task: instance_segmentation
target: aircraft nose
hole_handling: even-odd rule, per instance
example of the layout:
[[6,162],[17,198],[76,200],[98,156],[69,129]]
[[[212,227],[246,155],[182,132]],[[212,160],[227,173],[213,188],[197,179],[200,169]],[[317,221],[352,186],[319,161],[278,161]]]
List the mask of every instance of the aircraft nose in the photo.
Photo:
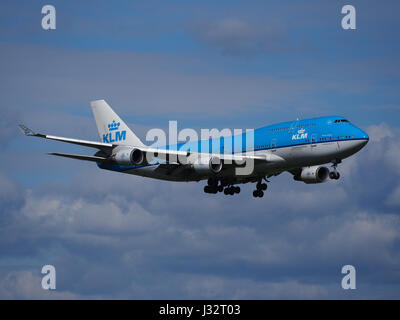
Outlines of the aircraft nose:
[[368,143],[369,139],[363,139],[365,140],[361,140],[360,143],[360,147],[362,148]]
[[360,148],[362,148],[368,143],[369,139],[369,137],[367,133],[362,130],[360,130],[359,138],[360,140],[359,139]]
[[369,137],[367,133],[361,130],[360,129],[361,133],[361,139],[365,139],[366,142],[365,143],[366,145],[369,140]]

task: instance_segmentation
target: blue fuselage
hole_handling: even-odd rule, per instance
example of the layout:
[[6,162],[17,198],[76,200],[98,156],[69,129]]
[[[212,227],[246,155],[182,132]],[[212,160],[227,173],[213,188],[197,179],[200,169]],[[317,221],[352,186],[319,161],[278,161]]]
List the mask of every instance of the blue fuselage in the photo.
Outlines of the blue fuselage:
[[233,153],[265,150],[274,149],[304,145],[338,141],[363,140],[368,141],[369,137],[365,132],[352,124],[342,117],[333,116],[315,118],[285,122],[259,128],[254,130],[254,139],[248,136],[250,134],[243,133],[239,135],[214,139],[201,140],[194,142],[182,143],[175,145],[166,146],[167,149],[176,150],[188,150],[193,152],[214,153]]
[[[368,142],[369,138],[366,133],[342,117],[338,116],[328,116],[280,123],[259,128],[250,133],[245,132],[241,134],[217,138],[213,138],[158,147],[161,149],[190,151],[190,153],[217,154],[253,154],[267,156],[273,154],[285,160],[276,165],[266,163],[257,164],[253,175],[263,175],[269,172],[279,172],[305,166],[317,165],[346,158],[357,152]],[[168,163],[168,161],[160,159],[154,159],[150,163],[143,165],[124,166],[113,163],[98,163],[99,167],[103,169],[152,177],[159,165]],[[171,175],[157,174],[157,178],[172,180],[201,179],[195,175],[189,178],[179,171],[180,176]]]

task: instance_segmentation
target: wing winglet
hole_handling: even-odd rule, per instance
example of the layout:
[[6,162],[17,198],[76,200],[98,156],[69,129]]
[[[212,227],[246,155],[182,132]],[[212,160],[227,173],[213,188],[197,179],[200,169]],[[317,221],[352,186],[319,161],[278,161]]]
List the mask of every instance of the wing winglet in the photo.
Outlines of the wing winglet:
[[37,134],[35,132],[24,125],[20,124],[19,127],[23,133],[27,136],[36,136]]

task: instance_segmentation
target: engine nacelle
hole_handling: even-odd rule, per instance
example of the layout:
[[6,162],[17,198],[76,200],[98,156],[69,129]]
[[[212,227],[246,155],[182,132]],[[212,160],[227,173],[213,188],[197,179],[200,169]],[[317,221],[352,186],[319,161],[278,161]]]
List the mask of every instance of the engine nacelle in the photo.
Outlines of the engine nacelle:
[[142,150],[135,148],[125,148],[127,149],[122,149],[116,152],[112,157],[112,159],[120,165],[128,166],[131,165],[137,165],[144,164],[146,159],[145,158],[145,154]]
[[223,164],[222,160],[217,157],[207,157],[205,158],[201,158],[197,159],[193,165],[192,164],[194,170],[198,173],[206,175],[213,174],[217,174],[221,172],[223,168]]
[[304,183],[308,184],[321,183],[326,181],[328,178],[329,174],[329,170],[327,167],[321,166],[312,166],[310,167],[306,167],[302,168],[301,173],[298,175],[294,176],[294,180],[306,182]]

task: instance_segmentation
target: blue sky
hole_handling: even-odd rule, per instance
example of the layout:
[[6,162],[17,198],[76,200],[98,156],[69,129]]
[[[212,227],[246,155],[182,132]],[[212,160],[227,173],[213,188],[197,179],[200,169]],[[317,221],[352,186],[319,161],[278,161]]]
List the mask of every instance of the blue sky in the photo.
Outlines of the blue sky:
[[[51,1],[57,11],[57,30],[41,30],[41,11],[44,1],[2,1],[0,5],[0,93],[1,99],[0,141],[4,146],[0,159],[0,298],[376,298],[399,298],[400,287],[399,218],[400,197],[399,136],[399,1],[352,1],[357,13],[357,30],[341,29],[341,8],[348,2],[336,1],[83,1]],[[344,116],[369,133],[372,141],[361,152],[341,165],[342,179],[314,187],[293,181],[288,173],[274,178],[267,195],[261,201],[251,198],[252,186],[244,186],[241,195],[229,198],[204,194],[200,183],[183,184],[162,182],[102,171],[92,164],[48,157],[47,152],[92,152],[78,147],[23,138],[16,125],[21,122],[36,130],[57,135],[98,140],[97,132],[89,105],[90,100],[105,98],[142,138],[153,127],[168,128],[168,120],[178,120],[179,128],[254,128],[280,121],[336,114]],[[40,268],[47,263],[56,265],[58,286],[56,292],[44,292],[40,287]],[[358,290],[346,293],[340,288],[341,266],[352,263],[358,271]]]

